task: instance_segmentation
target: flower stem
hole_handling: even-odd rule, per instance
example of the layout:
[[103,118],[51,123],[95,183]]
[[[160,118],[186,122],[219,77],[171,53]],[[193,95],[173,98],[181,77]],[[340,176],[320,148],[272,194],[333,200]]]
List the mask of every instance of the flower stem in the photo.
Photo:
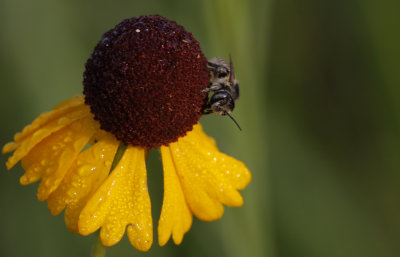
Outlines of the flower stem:
[[113,172],[112,171],[117,165],[121,159],[127,147],[127,145],[125,145],[125,144],[121,142],[114,157],[111,168],[109,173]]
[[105,247],[102,245],[100,237],[100,231],[98,231],[97,233],[96,231],[95,237],[92,248],[91,255],[89,256],[94,257],[104,257],[105,255]]

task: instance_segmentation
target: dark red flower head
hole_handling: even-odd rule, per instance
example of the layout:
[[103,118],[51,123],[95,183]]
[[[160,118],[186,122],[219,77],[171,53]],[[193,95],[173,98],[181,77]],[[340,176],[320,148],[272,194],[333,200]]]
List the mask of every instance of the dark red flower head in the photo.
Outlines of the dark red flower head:
[[101,124],[101,128],[112,133],[122,142],[147,148],[159,147],[175,141],[192,129],[193,125],[197,123],[202,113],[202,108],[207,98],[207,94],[200,92],[208,86],[210,79],[207,67],[207,60],[201,50],[198,42],[193,35],[175,22],[166,19],[158,15],[152,16],[142,16],[122,21],[113,29],[105,33],[87,62],[84,74],[84,91],[86,104],[90,105],[92,113]]

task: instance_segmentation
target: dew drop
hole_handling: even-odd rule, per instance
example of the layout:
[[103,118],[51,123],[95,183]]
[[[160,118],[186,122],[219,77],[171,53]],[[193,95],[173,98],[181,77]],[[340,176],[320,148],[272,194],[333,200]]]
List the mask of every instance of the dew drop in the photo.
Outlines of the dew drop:
[[58,124],[61,125],[68,125],[66,124],[70,123],[70,119],[66,117],[62,117],[58,120]]
[[40,160],[42,161],[40,162],[42,166],[46,166],[48,164],[48,160],[46,159],[42,159],[44,160]]
[[47,167],[45,171],[48,176],[51,172],[52,174],[53,169],[49,167],[48,168]]
[[39,180],[40,176],[36,175],[31,175],[28,179],[31,184],[33,182]]
[[42,129],[40,130],[39,130],[35,132],[34,133],[32,136],[32,138],[38,138],[42,136],[44,133],[45,135],[46,130]]
[[53,183],[53,180],[49,179],[45,180],[45,185],[46,187],[50,187]]
[[67,143],[72,141],[72,138],[69,136],[68,136],[64,138],[64,142]]
[[104,37],[101,42],[103,44],[107,46],[108,46],[110,42],[110,38],[108,37]]
[[72,197],[71,198],[77,195],[77,193],[75,189],[73,188],[69,189],[67,192],[68,196]]
[[29,182],[29,180],[26,176],[22,176],[20,179],[20,182],[23,184],[25,184]]
[[90,174],[93,169],[93,167],[89,165],[85,165],[81,167],[78,170],[78,174],[81,176],[86,176]]

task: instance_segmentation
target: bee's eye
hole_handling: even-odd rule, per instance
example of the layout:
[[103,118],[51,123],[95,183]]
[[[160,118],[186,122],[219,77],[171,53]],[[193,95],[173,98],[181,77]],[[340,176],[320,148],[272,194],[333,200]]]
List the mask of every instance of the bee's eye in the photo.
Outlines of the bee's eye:
[[227,72],[223,71],[221,72],[219,72],[218,77],[218,78],[222,78],[227,76]]
[[217,105],[221,107],[225,107],[223,109],[233,110],[234,108],[234,102],[232,96],[227,92],[223,91],[215,93],[211,98],[210,101],[211,106],[212,105]]
[[223,91],[215,93],[211,98],[210,101],[211,105],[212,104],[216,102],[227,101],[228,101],[229,97],[230,99],[231,97],[227,92]]

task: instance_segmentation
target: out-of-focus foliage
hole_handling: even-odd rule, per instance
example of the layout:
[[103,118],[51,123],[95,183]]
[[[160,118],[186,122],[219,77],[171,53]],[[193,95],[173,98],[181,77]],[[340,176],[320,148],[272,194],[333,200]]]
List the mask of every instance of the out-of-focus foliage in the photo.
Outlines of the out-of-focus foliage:
[[400,3],[395,1],[321,1],[315,0],[299,1],[283,0],[275,2],[273,10],[269,75],[268,80],[268,107],[270,164],[269,168],[273,194],[273,208],[277,256],[400,256],[400,223],[400,118],[399,100],[400,96],[400,35],[397,31],[400,24]]
[[[0,144],[7,143],[13,135],[39,114],[65,99],[82,92],[81,84],[85,61],[103,33],[125,18],[146,14],[160,14],[186,27],[200,42],[207,57],[232,55],[241,88],[241,97],[234,115],[244,129],[241,133],[228,118],[209,115],[201,119],[207,133],[216,138],[221,149],[246,163],[253,173],[253,181],[244,192],[245,204],[242,208],[226,208],[223,219],[210,223],[196,221],[179,247],[170,242],[162,248],[155,243],[147,255],[135,250],[126,239],[107,250],[107,256],[219,256],[344,257],[369,256],[392,257],[400,255],[400,108],[400,32],[400,2],[393,0],[377,1],[367,0],[333,1],[303,0],[208,0],[194,1],[172,0],[126,1],[0,0],[0,75],[1,79],[0,110]],[[0,170],[0,256],[88,256],[93,238],[71,234],[64,225],[63,216],[51,217],[45,204],[36,200],[36,185],[21,187],[17,181],[23,170],[19,166],[8,173],[3,166]],[[162,169],[157,151],[152,151],[148,158],[149,187],[152,200],[153,220],[157,224],[162,202]],[[0,156],[0,162],[5,164],[6,156]]]

